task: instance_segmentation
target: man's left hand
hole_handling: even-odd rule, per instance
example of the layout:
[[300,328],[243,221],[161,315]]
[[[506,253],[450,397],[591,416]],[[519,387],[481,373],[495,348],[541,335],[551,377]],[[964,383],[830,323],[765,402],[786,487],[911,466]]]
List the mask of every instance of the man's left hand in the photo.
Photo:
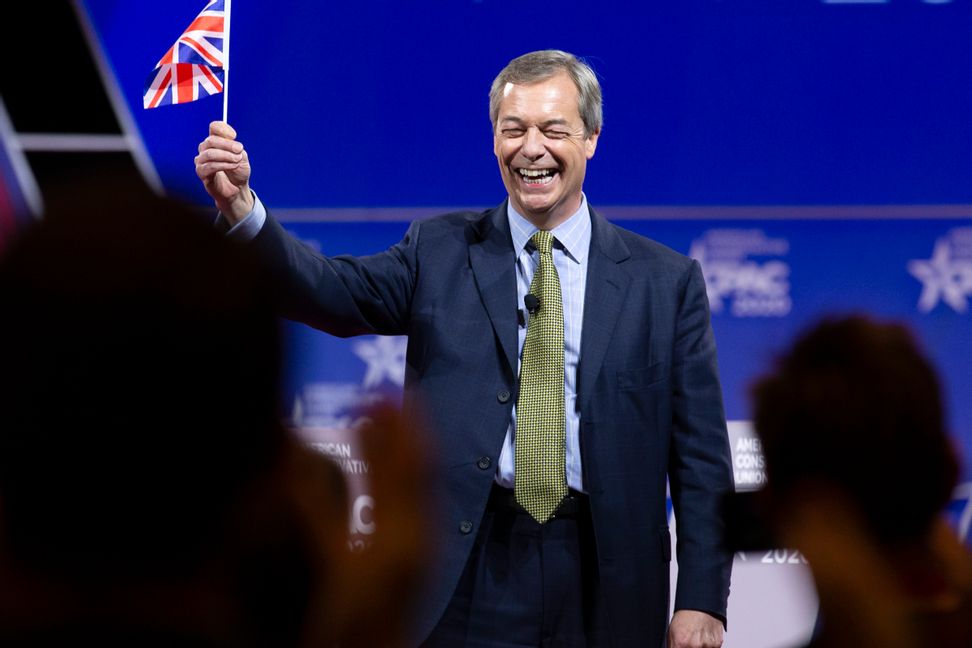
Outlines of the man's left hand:
[[679,610],[674,613],[669,627],[668,640],[668,648],[721,648],[724,634],[723,625],[720,620],[706,613],[693,610]]

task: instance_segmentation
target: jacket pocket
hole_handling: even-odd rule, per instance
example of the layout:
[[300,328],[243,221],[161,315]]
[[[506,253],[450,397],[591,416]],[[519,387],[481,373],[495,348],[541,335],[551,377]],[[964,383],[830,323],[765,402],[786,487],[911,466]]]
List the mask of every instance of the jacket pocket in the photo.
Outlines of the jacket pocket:
[[661,362],[646,367],[622,370],[617,371],[617,385],[620,390],[634,390],[643,389],[667,379],[668,375],[667,367]]

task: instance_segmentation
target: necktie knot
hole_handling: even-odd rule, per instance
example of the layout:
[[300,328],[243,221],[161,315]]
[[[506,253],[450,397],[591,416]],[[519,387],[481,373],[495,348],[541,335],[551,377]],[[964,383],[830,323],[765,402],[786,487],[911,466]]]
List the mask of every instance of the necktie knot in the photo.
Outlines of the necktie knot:
[[551,254],[554,237],[550,231],[539,230],[531,237],[531,241],[536,249],[542,254]]

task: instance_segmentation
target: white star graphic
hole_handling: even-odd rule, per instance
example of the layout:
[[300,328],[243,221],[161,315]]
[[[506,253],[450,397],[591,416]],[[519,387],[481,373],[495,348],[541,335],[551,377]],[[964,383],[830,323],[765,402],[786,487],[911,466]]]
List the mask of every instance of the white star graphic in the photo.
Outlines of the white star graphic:
[[972,260],[952,260],[948,241],[940,238],[936,244],[931,259],[925,260],[911,260],[908,264],[908,271],[921,282],[923,286],[918,305],[919,310],[925,313],[929,312],[938,304],[939,300],[943,301],[959,313],[964,313],[968,308],[968,298],[972,293]]
[[367,388],[378,387],[385,379],[399,386],[404,386],[407,338],[399,337],[374,336],[354,343],[351,350],[368,365],[361,387]]

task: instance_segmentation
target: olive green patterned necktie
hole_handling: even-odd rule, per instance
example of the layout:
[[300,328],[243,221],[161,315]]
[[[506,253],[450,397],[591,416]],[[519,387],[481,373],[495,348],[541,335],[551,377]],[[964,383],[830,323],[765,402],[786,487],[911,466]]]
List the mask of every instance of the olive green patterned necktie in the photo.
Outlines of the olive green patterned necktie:
[[561,287],[552,256],[553,235],[548,231],[537,231],[530,240],[540,253],[540,260],[530,286],[530,293],[538,297],[540,306],[530,316],[521,362],[519,394],[516,415],[515,460],[515,500],[540,523],[548,521],[568,491],[565,473],[564,345],[564,326]]

